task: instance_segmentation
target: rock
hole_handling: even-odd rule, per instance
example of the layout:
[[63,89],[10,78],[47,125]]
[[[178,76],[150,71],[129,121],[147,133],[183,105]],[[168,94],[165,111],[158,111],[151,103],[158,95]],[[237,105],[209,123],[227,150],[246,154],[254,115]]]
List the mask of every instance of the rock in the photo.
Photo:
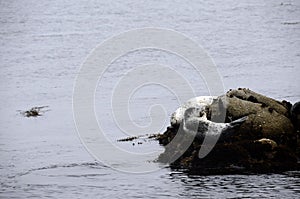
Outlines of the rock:
[[299,132],[300,128],[300,102],[298,102],[294,104],[291,108],[291,118],[293,123],[295,127]]
[[268,107],[274,110],[278,113],[287,116],[285,117],[289,117],[289,113],[290,107],[286,107],[283,103],[273,99],[260,94],[254,92],[248,89],[242,88],[244,89],[232,90],[227,92],[226,96],[230,98],[231,97],[233,96],[240,99],[244,101],[252,102],[253,103],[258,104],[264,107]]
[[[290,112],[284,104],[280,102],[262,95],[254,92],[248,89],[241,89],[235,90],[228,91],[226,95],[218,97],[226,105],[226,122],[240,118],[244,116],[248,116],[248,120],[239,128],[238,133],[242,139],[251,139],[253,140],[263,138],[268,138],[273,140],[279,144],[285,144],[295,148],[297,143],[297,138],[294,127],[291,121],[290,116]],[[211,110],[218,105],[219,107],[218,102],[214,102],[211,106],[212,106]]]
[[262,139],[255,141],[255,143],[259,143],[263,145],[268,146],[269,149],[270,147],[270,150],[274,150],[277,146],[278,147],[277,143],[274,141],[266,138],[262,138]]
[[[289,170],[299,170],[299,165],[296,160],[299,159],[299,143],[297,147],[297,132],[291,120],[291,113],[290,115],[291,104],[285,101],[281,102],[254,92],[248,89],[229,90],[225,95],[218,97],[207,110],[208,119],[215,121],[225,115],[225,122],[229,122],[247,115],[248,117],[247,121],[239,128],[234,136],[229,141],[223,142],[218,142],[207,156],[201,159],[197,156],[202,144],[200,140],[195,139],[191,145],[175,162],[171,163],[171,168],[177,168],[186,169],[188,172],[200,174],[222,174],[245,173],[258,173],[279,172]],[[165,146],[172,141],[178,130],[176,127],[168,127],[165,133],[158,137],[159,143]],[[174,148],[167,147],[164,153],[160,155],[159,161],[166,162],[181,148],[180,143]],[[225,114],[222,110],[226,110]]]

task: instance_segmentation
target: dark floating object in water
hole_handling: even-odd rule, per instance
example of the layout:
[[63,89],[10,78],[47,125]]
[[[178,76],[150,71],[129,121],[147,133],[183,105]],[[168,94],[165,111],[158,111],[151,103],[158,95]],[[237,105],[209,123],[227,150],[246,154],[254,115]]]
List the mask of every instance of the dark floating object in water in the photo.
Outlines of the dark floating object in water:
[[[143,138],[144,139],[156,139],[162,134],[145,134],[147,135],[132,136],[116,140],[118,141],[116,142],[126,142],[135,140]],[[137,143],[140,144],[142,144],[142,142]]]
[[119,142],[133,141],[134,140],[139,138],[136,136],[132,136],[130,137],[129,137],[117,140]]
[[46,108],[50,106],[41,106],[37,107],[33,107],[29,110],[25,111],[20,111],[21,114],[26,117],[35,117],[42,116],[44,112],[45,113],[46,111],[50,111],[48,110],[44,110],[42,109]]
[[300,22],[296,21],[297,22],[287,22],[281,23],[284,25],[295,25],[300,24]]

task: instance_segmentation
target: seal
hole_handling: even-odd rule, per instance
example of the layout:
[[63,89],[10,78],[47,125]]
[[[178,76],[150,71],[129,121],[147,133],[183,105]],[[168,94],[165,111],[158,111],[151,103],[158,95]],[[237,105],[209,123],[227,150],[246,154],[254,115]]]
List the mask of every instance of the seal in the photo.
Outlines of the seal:
[[218,123],[210,121],[207,119],[206,112],[202,109],[204,108],[197,108],[193,107],[185,110],[184,114],[183,123],[183,129],[185,132],[195,136],[197,138],[202,140],[203,139],[208,136],[209,137],[213,138],[214,137],[221,140],[224,140],[228,138],[234,134],[236,129],[237,128],[246,121],[248,117],[246,116],[243,117],[233,121],[229,123]]
[[217,99],[219,97],[215,96],[201,96],[193,98],[190,99],[181,106],[173,113],[171,115],[170,119],[170,123],[172,127],[178,127],[181,123],[184,117],[184,115],[185,111],[189,108],[200,108],[201,110],[205,110],[205,108],[213,103],[213,101]]
[[[220,96],[215,100],[212,100],[216,97],[198,97],[190,100],[181,106],[172,114],[170,127],[158,138],[160,144],[165,146],[165,150],[160,156],[158,161],[167,162],[173,156],[175,152],[180,151],[186,140],[190,141],[191,136],[187,135],[193,134],[195,138],[189,148],[175,161],[169,166],[173,168],[187,169],[187,172],[194,174],[207,175],[224,174],[259,173],[280,172],[292,170],[299,170],[300,144],[299,139],[300,103],[291,103],[284,100],[282,102],[245,88],[230,90],[225,94]],[[187,139],[177,136],[183,141],[174,146],[170,147],[169,143],[179,134],[182,133]],[[201,149],[205,149],[211,146],[215,148],[204,158],[198,155]],[[243,169],[234,169],[235,165]],[[217,122],[216,118],[221,118]],[[203,139],[203,143],[199,138]]]

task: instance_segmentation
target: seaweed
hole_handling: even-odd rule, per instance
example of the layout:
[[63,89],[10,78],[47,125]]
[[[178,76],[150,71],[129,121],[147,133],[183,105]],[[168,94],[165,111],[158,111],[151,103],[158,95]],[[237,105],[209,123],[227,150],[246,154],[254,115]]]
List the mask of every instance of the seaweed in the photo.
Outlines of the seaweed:
[[25,117],[35,117],[42,116],[44,112],[45,113],[47,111],[49,111],[49,108],[48,110],[44,110],[44,109],[50,107],[48,106],[35,106],[37,107],[32,107],[31,109],[24,111],[18,111]]

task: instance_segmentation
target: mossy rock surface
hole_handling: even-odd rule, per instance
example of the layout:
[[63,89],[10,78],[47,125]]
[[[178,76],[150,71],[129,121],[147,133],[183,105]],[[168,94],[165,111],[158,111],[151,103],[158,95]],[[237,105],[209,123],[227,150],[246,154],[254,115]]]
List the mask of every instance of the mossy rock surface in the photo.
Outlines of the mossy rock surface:
[[[281,102],[254,92],[248,89],[241,89],[237,90],[231,90],[226,93],[226,95],[221,96],[211,105],[210,112],[211,115],[211,110],[217,110],[221,100],[224,105],[226,109],[226,113],[225,122],[230,122],[231,120],[235,120],[244,116],[248,116],[248,118],[244,124],[237,130],[237,134],[243,139],[254,139],[267,138],[272,139],[281,144],[288,144],[295,148],[296,142],[296,135],[295,130],[290,118],[289,108],[292,106],[287,102]],[[215,112],[213,114],[219,114],[221,113]]]

